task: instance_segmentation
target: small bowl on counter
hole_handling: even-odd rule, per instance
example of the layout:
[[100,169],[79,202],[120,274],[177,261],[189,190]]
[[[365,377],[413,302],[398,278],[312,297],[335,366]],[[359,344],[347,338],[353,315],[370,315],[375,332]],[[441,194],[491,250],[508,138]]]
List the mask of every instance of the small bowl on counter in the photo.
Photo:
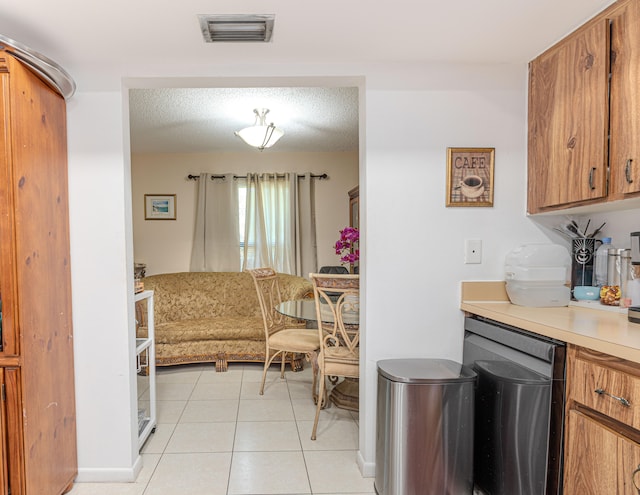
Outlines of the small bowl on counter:
[[577,300],[594,301],[600,299],[600,291],[599,287],[593,286],[575,286],[573,289],[573,297]]

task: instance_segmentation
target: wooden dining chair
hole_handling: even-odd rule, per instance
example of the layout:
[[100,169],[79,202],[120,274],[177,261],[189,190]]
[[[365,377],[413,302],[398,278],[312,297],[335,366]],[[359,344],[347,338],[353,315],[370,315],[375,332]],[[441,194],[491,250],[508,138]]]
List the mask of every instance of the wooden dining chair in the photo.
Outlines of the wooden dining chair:
[[359,314],[359,275],[319,274],[310,273],[310,278],[313,284],[318,325],[318,335],[321,345],[318,357],[319,379],[319,389],[314,422],[311,439],[315,441],[320,411],[323,405],[328,404],[328,399],[326,381],[327,377],[359,378],[359,324],[348,323],[344,320],[354,322],[354,315]]
[[275,310],[276,306],[282,302],[277,273],[271,268],[258,268],[248,270],[254,281],[262,314],[265,334],[265,361],[260,392],[263,396],[267,372],[274,359],[281,355],[281,377],[283,379],[287,353],[292,355],[292,363],[295,354],[304,354],[311,363],[313,371],[313,381],[312,390],[315,394],[318,373],[317,362],[317,355],[320,345],[320,339],[315,329],[295,328],[290,325],[290,319]]

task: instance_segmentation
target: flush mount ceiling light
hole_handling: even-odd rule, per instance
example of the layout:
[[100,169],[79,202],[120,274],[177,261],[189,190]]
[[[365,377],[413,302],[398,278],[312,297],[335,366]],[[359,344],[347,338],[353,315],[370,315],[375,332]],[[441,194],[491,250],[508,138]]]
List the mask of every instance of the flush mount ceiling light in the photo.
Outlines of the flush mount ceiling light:
[[253,147],[257,148],[261,151],[272,146],[284,135],[283,131],[275,127],[274,123],[266,124],[266,116],[270,109],[254,109],[255,119],[254,125],[235,132],[235,135],[239,137],[247,144]]
[[209,43],[218,42],[269,42],[271,39],[275,17],[274,15],[200,15],[198,16],[203,37],[205,41]]

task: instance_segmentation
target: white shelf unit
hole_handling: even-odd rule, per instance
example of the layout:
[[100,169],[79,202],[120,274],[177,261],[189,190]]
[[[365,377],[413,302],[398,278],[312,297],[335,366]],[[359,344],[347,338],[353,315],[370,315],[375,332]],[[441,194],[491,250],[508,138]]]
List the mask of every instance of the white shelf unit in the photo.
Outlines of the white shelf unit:
[[141,402],[139,392],[137,393],[138,401],[138,444],[140,449],[151,433],[154,432],[157,424],[156,405],[156,380],[155,357],[154,308],[153,290],[146,290],[139,293],[135,294],[135,302],[146,300],[146,317],[148,333],[146,338],[136,338],[136,383],[139,383],[141,377],[148,379],[148,392],[149,398],[147,407],[143,407],[147,401]]

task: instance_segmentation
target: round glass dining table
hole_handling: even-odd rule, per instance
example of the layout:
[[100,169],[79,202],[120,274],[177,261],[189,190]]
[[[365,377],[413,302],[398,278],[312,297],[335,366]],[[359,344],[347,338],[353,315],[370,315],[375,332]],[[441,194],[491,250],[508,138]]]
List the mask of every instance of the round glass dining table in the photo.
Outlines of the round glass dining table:
[[[315,301],[314,299],[305,299],[303,300],[298,300],[284,301],[276,307],[276,311],[286,316],[311,322],[317,322],[317,315]],[[345,311],[343,314],[343,320],[346,325],[359,325],[359,312],[355,311]],[[322,320],[326,323],[333,323],[334,318],[332,313],[328,306],[324,312],[321,304],[321,314]]]
[[[358,379],[352,378],[346,378],[332,389],[329,398],[338,407],[349,410],[355,411],[359,411],[359,386]],[[306,321],[316,326],[318,318],[314,299],[307,299],[303,300],[298,300],[284,301],[276,307],[276,311],[290,317]],[[347,311],[343,313],[343,320],[346,326],[359,326],[359,312],[355,311]],[[322,321],[326,323],[333,323],[334,317],[328,306],[326,312],[322,310],[321,304],[321,311]],[[307,327],[311,328],[309,324]]]

